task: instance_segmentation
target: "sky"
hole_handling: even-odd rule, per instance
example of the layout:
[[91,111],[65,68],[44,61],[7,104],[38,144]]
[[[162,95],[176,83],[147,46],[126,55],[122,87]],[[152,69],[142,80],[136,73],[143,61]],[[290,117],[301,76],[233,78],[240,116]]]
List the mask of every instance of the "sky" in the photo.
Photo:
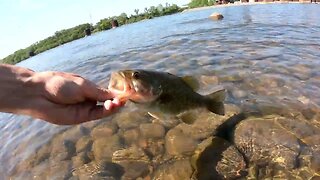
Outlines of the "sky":
[[36,42],[52,35],[57,31],[73,27],[80,24],[89,23],[96,24],[101,19],[113,16],[119,15],[123,12],[127,13],[128,16],[134,13],[134,9],[138,9],[143,13],[144,8],[161,4],[165,5],[167,3],[171,4],[184,5],[192,0],[112,0],[0,0],[0,22],[1,26],[0,31],[0,59],[1,59],[13,53],[17,50],[28,47],[30,45]]

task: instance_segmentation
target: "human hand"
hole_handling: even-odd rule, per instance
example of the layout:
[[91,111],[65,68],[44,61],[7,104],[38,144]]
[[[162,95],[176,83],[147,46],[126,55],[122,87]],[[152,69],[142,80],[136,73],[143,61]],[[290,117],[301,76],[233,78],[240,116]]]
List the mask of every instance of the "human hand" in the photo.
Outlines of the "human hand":
[[[124,103],[115,98],[113,94],[107,90],[99,87],[90,81],[83,78],[75,74],[59,72],[42,72],[38,73],[26,68],[3,64],[0,64],[0,111],[4,112],[28,115],[33,117],[42,119],[51,123],[62,125],[78,124],[84,122],[101,118],[109,115],[116,111],[120,106],[124,105]],[[97,105],[97,101],[105,103],[102,105]]]
[[[78,124],[84,122],[101,118],[109,115],[116,111],[116,110],[125,103],[121,102],[117,99],[110,100],[115,97],[112,93],[105,89],[99,87],[90,81],[83,78],[75,74],[59,72],[42,72],[34,74],[28,83],[34,93],[30,92],[29,93],[32,97],[30,103],[24,108],[27,114],[47,121],[55,124],[64,125]],[[97,105],[97,101],[105,103],[102,105]]]

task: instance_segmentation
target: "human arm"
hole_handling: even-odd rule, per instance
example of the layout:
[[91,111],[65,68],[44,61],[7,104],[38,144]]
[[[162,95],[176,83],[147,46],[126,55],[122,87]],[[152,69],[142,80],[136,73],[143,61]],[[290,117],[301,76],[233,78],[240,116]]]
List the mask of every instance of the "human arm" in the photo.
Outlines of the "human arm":
[[[115,100],[111,101],[115,96],[107,90],[99,87],[90,81],[83,78],[75,74],[60,72],[35,72],[25,68],[10,65],[0,64],[0,111],[3,112],[28,115],[37,118],[42,119],[51,123],[63,125],[78,124],[84,122],[101,118],[111,114],[125,103]],[[102,105],[97,105],[97,101],[105,103]]]

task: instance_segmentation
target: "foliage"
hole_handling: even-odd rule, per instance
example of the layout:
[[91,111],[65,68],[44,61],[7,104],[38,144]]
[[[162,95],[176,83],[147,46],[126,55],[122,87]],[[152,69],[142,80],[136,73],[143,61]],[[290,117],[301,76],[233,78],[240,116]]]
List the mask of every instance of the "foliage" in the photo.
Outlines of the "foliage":
[[60,31],[55,32],[55,34],[45,39],[35,43],[25,49],[21,49],[17,51],[3,59],[2,58],[2,63],[15,64],[28,58],[32,56],[43,52],[50,49],[69,42],[83,37],[85,36],[85,30],[89,28],[93,33],[110,29],[112,28],[111,22],[114,20],[118,21],[119,26],[140,21],[146,19],[150,19],[161,16],[168,15],[180,12],[184,9],[177,6],[176,4],[170,5],[167,2],[164,8],[161,4],[156,7],[152,6],[149,8],[145,8],[143,13],[139,13],[139,9],[134,10],[135,14],[128,17],[127,13],[123,13],[118,16],[111,17],[100,20],[97,24],[93,26],[89,24],[83,24],[69,29],[65,29]]
[[215,4],[215,1],[213,0],[193,0],[188,4],[189,8],[194,8],[198,7],[211,6]]
[[69,42],[73,40],[81,38],[85,36],[84,30],[88,28],[92,29],[93,27],[89,24],[83,24],[72,28],[59,31],[55,32],[55,34],[45,39],[35,43],[28,47],[24,49],[21,49],[8,56],[2,60],[3,63],[14,64],[19,62],[30,57],[30,56],[35,55],[58,46]]

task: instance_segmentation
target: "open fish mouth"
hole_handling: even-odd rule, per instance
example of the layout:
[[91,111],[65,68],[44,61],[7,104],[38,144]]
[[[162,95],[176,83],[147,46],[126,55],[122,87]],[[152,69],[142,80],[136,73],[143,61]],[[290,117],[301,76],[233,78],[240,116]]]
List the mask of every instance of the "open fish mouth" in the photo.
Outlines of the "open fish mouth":
[[142,71],[134,70],[124,70],[120,71],[111,73],[111,77],[108,88],[117,98],[123,101],[131,100],[132,101],[138,103],[148,103],[153,101],[156,100],[159,94],[159,89],[154,87],[151,80],[149,79],[153,79],[148,74],[144,74]]
[[111,74],[111,78],[109,84],[108,89],[114,94],[121,100],[125,101],[127,100],[136,92],[131,81],[128,79],[126,77],[122,72],[114,72]]

